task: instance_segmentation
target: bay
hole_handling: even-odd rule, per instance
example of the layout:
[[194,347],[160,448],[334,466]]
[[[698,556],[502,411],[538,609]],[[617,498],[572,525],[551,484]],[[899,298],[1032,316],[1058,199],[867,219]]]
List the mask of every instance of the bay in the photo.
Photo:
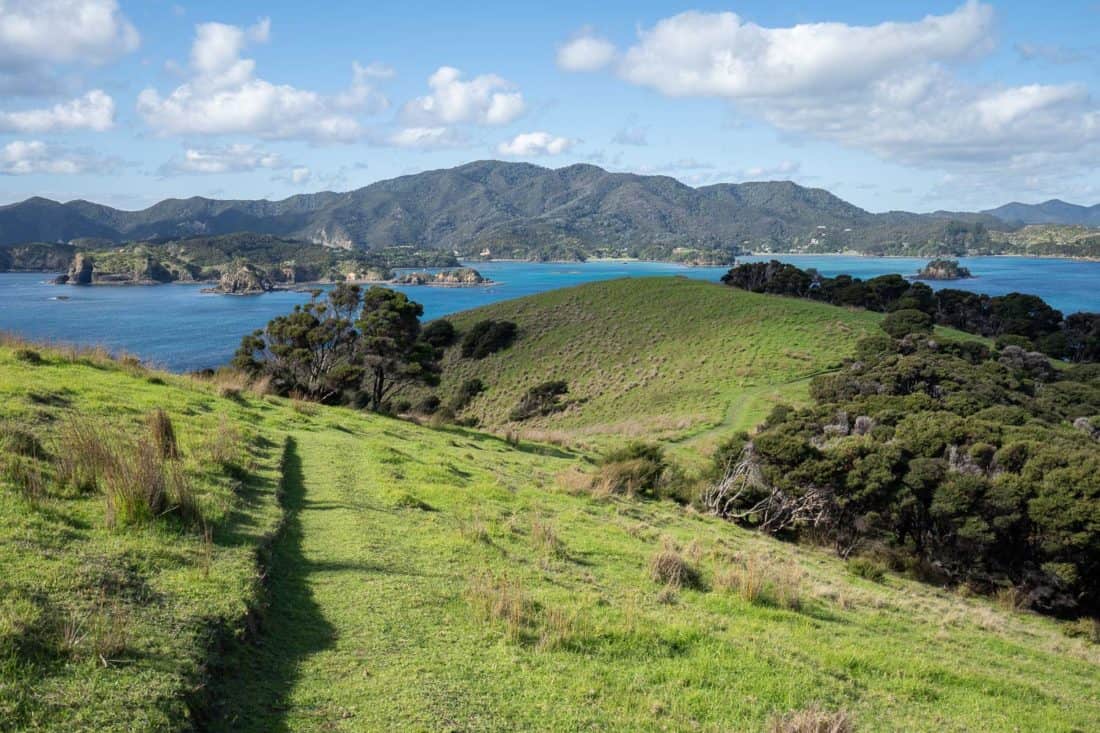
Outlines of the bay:
[[[104,346],[113,351],[131,353],[155,365],[178,372],[218,366],[228,361],[242,336],[309,298],[305,293],[279,292],[243,297],[201,294],[201,286],[181,284],[149,287],[70,287],[45,284],[48,276],[40,273],[0,273],[0,329],[36,340]],[[491,286],[464,288],[413,286],[397,287],[424,306],[426,320],[499,301],[593,281],[627,277],[675,275],[717,282],[727,267],[694,268],[664,262],[598,262],[579,263],[475,262],[473,266],[495,282]],[[1024,292],[1038,295],[1065,312],[1100,311],[1100,262],[1012,257],[977,257],[960,259],[976,277],[970,280],[930,284],[993,294]],[[744,257],[740,261],[783,260],[804,268],[812,267],[827,275],[847,273],[864,278],[890,273],[914,274],[927,260],[914,258],[875,258],[833,255],[777,255],[773,257]]]

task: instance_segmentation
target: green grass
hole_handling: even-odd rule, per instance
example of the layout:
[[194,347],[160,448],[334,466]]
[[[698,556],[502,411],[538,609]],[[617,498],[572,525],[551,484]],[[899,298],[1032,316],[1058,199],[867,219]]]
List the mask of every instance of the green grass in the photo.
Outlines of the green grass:
[[[669,503],[595,500],[555,477],[578,466],[575,459],[518,451],[493,438],[465,432],[446,432],[328,409],[293,434],[293,458],[287,487],[288,529],[276,549],[269,610],[259,644],[242,647],[221,689],[215,730],[760,730],[775,714],[813,706],[852,713],[862,731],[1087,730],[1100,714],[1100,651],[1083,640],[1066,638],[1053,622],[888,575],[880,584],[856,576],[830,553],[782,544]],[[767,559],[764,579],[798,577],[799,609],[717,588],[723,570],[748,557]],[[651,580],[647,565],[669,536],[701,573],[701,586],[669,592]]]
[[[203,695],[204,666],[218,637],[238,631],[255,596],[258,547],[273,533],[282,515],[275,498],[282,443],[265,402],[220,399],[210,387],[113,363],[100,355],[43,351],[40,365],[16,357],[13,349],[0,346],[0,432],[16,427],[35,435],[46,453],[36,464],[46,480],[46,495],[28,498],[9,478],[0,478],[0,704],[0,730],[160,730],[183,726]],[[186,474],[212,534],[208,545],[201,530],[166,517],[140,526],[108,528],[104,495],[60,489],[51,478],[61,426],[73,419],[101,422],[134,437],[145,431],[145,414],[161,406],[172,418],[183,454]],[[226,437],[221,447],[238,453],[235,467],[214,467],[206,456],[223,431],[239,434],[239,444]]]
[[[28,498],[9,477],[0,481],[0,729],[327,731],[398,730],[762,730],[774,716],[811,707],[850,713],[861,731],[1090,731],[1100,716],[1100,646],[1065,635],[1057,622],[888,574],[880,582],[859,576],[829,551],[784,544],[668,502],[595,498],[586,491],[590,462],[581,454],[529,441],[514,446],[489,434],[459,429],[436,430],[393,419],[236,392],[91,356],[42,351],[43,363],[16,356],[18,344],[0,347],[0,425],[31,433],[49,451],[73,415],[102,420],[134,437],[142,434],[148,412],[161,407],[171,417],[199,503],[214,530],[212,543],[171,515],[137,526],[108,528],[103,494],[62,492],[48,481],[46,495]],[[802,315],[844,340],[875,324],[875,316],[674,280],[614,283],[630,309],[630,292],[739,305],[735,331],[720,307],[700,313],[691,338],[650,350],[665,359],[645,389],[653,401],[661,389],[677,390],[709,419],[666,434],[687,441],[718,436],[778,390],[795,389],[811,368],[785,350],[806,349],[822,368],[831,365],[829,341],[795,324]],[[560,419],[572,429],[657,419],[661,412],[627,388],[610,400],[599,394]],[[512,352],[554,358],[552,348],[587,339],[581,288],[558,294],[564,338],[519,320],[526,333]],[[651,560],[662,550],[687,562],[691,582],[677,589],[653,582]],[[242,447],[234,467],[215,466],[208,442],[226,428],[239,433]],[[746,373],[732,377],[708,356],[689,373],[683,350],[696,341],[702,353],[735,354]],[[780,375],[773,382],[765,365],[743,353],[753,342],[761,338]],[[91,651],[104,628],[122,640],[105,658]],[[509,380],[540,380],[535,357]],[[753,315],[805,340],[785,343]],[[64,642],[74,621],[88,631],[76,645]],[[266,562],[264,590],[259,587],[257,554]],[[641,348],[622,327],[615,341]],[[241,638],[250,608],[254,634]],[[494,355],[503,376],[511,367]]]
[[[838,367],[860,337],[877,329],[880,316],[864,311],[852,311],[807,301],[760,295],[701,281],[668,277],[627,279],[589,284],[491,305],[450,317],[461,332],[482,319],[512,320],[520,326],[519,338],[512,347],[481,360],[462,359],[457,347],[447,351],[439,394],[446,401],[466,378],[479,377],[489,388],[463,412],[493,430],[518,429],[534,436],[594,445],[630,436],[682,440],[720,427],[727,432],[754,427],[778,401],[797,402],[806,398],[807,377]],[[526,389],[551,378],[568,381],[570,407],[562,412],[510,425],[507,417]]]

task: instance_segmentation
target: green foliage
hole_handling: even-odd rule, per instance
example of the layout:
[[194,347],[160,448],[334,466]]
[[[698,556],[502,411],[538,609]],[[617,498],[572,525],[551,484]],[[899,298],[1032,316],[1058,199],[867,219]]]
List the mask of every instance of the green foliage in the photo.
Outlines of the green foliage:
[[509,347],[515,340],[517,333],[517,327],[514,322],[506,321],[484,320],[473,325],[463,337],[461,344],[461,353],[464,358],[477,359],[482,359],[491,354]]
[[933,324],[931,316],[918,310],[910,309],[902,309],[890,313],[884,318],[881,324],[882,329],[890,336],[894,338],[901,338],[909,334],[927,334],[931,332]]
[[542,383],[530,388],[509,415],[511,420],[516,422],[526,420],[536,416],[546,415],[564,409],[564,404],[559,401],[559,397],[568,393],[568,384],[562,380],[553,380]]
[[[1100,454],[1093,431],[1081,428],[1078,416],[1100,413],[1100,379],[1093,369],[1054,371],[1044,357],[1009,346],[998,356],[946,342],[903,339],[887,354],[880,340],[861,343],[859,359],[842,372],[817,378],[811,389],[814,407],[775,414],[752,441],[754,461],[767,487],[793,502],[810,495],[825,503],[814,531],[827,533],[841,550],[881,544],[909,557],[914,566],[934,567],[951,579],[991,591],[1005,583],[1014,585],[1028,605],[1052,613],[1095,613],[1100,606]],[[758,492],[743,496],[742,507],[761,500]]]
[[363,293],[359,286],[340,283],[323,298],[316,294],[308,304],[295,306],[291,314],[274,318],[266,328],[244,337],[232,365],[253,377],[268,377],[273,390],[280,395],[297,395],[322,403],[364,404],[376,411],[382,410],[395,388],[413,382],[434,384],[437,372],[437,349],[422,339],[419,319],[424,309],[402,293],[376,286]]
[[785,295],[891,313],[882,324],[891,336],[900,337],[912,332],[923,333],[930,331],[932,323],[987,337],[997,337],[1026,349],[1036,348],[1050,356],[1084,362],[1100,360],[1100,313],[1076,313],[1066,318],[1037,296],[1018,293],[993,296],[952,289],[933,290],[923,283],[909,281],[897,274],[879,276],[865,281],[846,274],[831,278],[773,260],[769,262],[741,264],[728,271],[721,280],[725,284],[753,292]]
[[422,337],[425,342],[436,348],[447,348],[455,343],[457,336],[457,332],[452,322],[446,319],[437,319],[430,322],[423,328]]

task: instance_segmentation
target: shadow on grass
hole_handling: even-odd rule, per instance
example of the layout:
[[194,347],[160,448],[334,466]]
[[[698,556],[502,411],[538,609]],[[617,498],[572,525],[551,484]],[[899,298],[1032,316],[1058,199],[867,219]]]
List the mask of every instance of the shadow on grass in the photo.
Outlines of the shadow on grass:
[[288,698],[298,679],[298,670],[305,659],[332,646],[335,639],[335,629],[327,622],[313,597],[308,576],[317,570],[303,557],[301,511],[306,508],[304,475],[294,439],[287,439],[283,464],[282,501],[286,515],[282,530],[272,549],[268,571],[267,605],[258,619],[258,629],[253,640],[236,643],[226,654],[225,664],[214,684],[215,707],[206,731],[290,731],[286,715],[290,707]]

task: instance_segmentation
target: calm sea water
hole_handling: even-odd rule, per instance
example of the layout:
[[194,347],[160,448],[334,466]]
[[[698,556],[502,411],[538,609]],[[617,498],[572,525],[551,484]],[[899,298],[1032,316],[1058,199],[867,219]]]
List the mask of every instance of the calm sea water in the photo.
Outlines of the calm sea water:
[[[0,330],[16,332],[33,339],[100,345],[137,355],[157,365],[178,371],[217,366],[230,358],[242,335],[264,325],[268,320],[309,297],[302,293],[280,292],[248,297],[232,297],[200,293],[200,285],[171,285],[151,287],[72,287],[47,285],[43,274],[0,273]],[[477,270],[497,283],[486,287],[466,288],[400,287],[425,307],[425,318],[429,319],[503,300],[592,281],[626,277],[678,275],[716,282],[728,268],[693,268],[664,263],[626,263],[542,264],[511,262],[476,263]],[[990,257],[962,259],[976,278],[947,285],[996,295],[1016,291],[1036,294],[1067,313],[1081,310],[1100,311],[1100,263],[1049,259]],[[871,258],[809,255],[779,257],[803,268],[814,267],[827,275],[850,273],[864,278],[894,272],[915,273],[926,260],[903,258]],[[754,261],[768,258],[752,257],[743,260]]]

